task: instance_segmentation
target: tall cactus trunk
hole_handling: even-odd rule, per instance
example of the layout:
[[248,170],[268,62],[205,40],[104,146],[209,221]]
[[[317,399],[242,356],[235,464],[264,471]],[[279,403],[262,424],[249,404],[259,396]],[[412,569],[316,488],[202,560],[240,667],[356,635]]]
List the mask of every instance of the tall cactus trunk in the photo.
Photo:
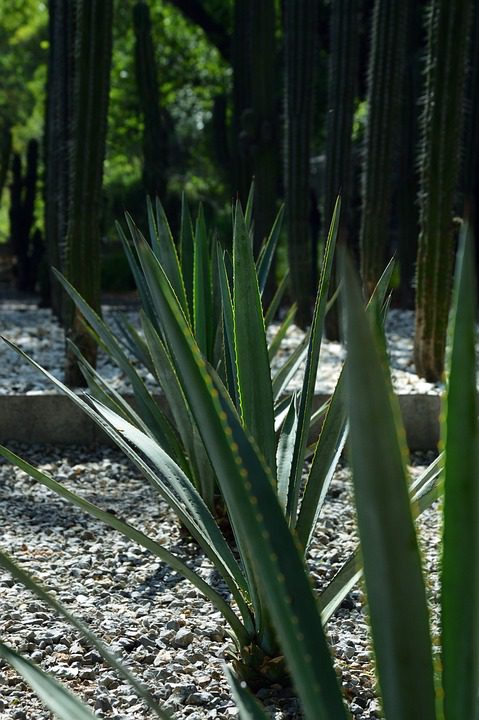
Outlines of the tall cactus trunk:
[[[358,31],[358,0],[338,0],[331,5],[329,75],[326,152],[326,165],[322,215],[323,225],[322,231],[325,238],[330,224],[337,196],[341,193],[342,205],[339,233],[339,241],[345,244],[348,234],[352,171],[352,134],[355,98],[357,87],[359,36]],[[326,318],[326,334],[332,340],[339,340],[339,315],[337,302],[330,310]],[[333,267],[333,275],[332,292],[337,287],[336,274],[336,267]]]
[[14,153],[12,165],[12,181],[10,187],[10,237],[12,249],[15,257],[16,285],[19,290],[26,291],[33,291],[35,283],[35,271],[33,253],[33,228],[35,220],[34,215],[37,180],[38,150],[38,141],[30,140],[27,146],[26,171],[23,176],[21,157],[18,153]]
[[146,2],[137,2],[133,7],[133,23],[135,35],[135,64],[136,80],[141,113],[143,120],[143,184],[147,194],[153,197],[158,195],[165,204],[167,188],[168,164],[168,129],[160,104],[160,98],[158,85],[157,66],[152,36],[151,20],[149,8]]
[[1,128],[0,135],[0,203],[1,200],[7,177],[12,149],[12,134],[10,125],[6,124]]
[[389,0],[376,0],[373,14],[372,37],[368,73],[368,115],[365,140],[362,192],[362,213],[360,235],[362,281],[367,295],[371,294],[384,267],[389,226],[391,191],[391,174],[394,157],[398,142],[400,103],[405,55],[407,20],[412,0],[393,2]]
[[254,0],[235,0],[235,23],[233,43],[234,101],[233,131],[235,142],[236,173],[234,190],[239,194],[241,200],[245,203],[253,175],[255,179],[254,239],[256,251],[270,229],[275,217],[279,170],[279,138],[277,118],[277,85],[275,33],[276,27],[275,0],[263,0],[260,4]]
[[[72,118],[72,156],[70,182],[71,193],[67,232],[66,274],[69,280],[92,307],[100,313],[100,230],[102,179],[106,137],[112,43],[112,0],[77,0],[76,6],[74,55],[75,59],[74,98]],[[65,329],[67,337],[73,341],[92,365],[96,364],[96,344],[86,329],[79,311],[70,305]],[[83,385],[84,381],[73,352],[67,347],[65,370],[65,382],[71,386]]]
[[234,163],[234,193],[238,195],[241,203],[245,206],[253,173],[252,159],[250,148],[253,134],[252,119],[252,104],[251,89],[252,79],[251,56],[251,10],[253,0],[235,0],[234,9],[234,26],[232,47],[233,69],[233,116],[232,120]]
[[304,327],[310,322],[314,294],[313,281],[315,274],[309,224],[310,194],[310,154],[314,80],[313,71],[315,60],[315,40],[317,33],[317,23],[318,9],[317,0],[286,0],[284,16],[285,34],[285,73],[286,77],[285,96],[285,184],[288,248],[292,294],[298,305],[297,320],[299,325]]
[[425,108],[422,119],[422,142],[420,192],[420,232],[418,244],[415,345],[414,350],[416,369],[419,375],[429,381],[438,381],[443,374],[447,326],[450,301],[456,231],[453,223],[454,205],[458,179],[468,33],[472,7],[471,0],[432,0],[429,18]]
[[[72,108],[73,74],[74,2],[65,3],[61,0],[49,0],[49,47],[47,87],[45,134],[45,176],[44,197],[46,246],[49,266],[64,271],[71,174],[70,167],[72,158],[70,137]],[[52,310],[59,319],[63,322],[64,298],[60,285],[53,276],[49,274],[50,298]]]
[[408,19],[406,53],[407,57],[403,79],[403,107],[400,131],[400,152],[398,160],[398,171],[396,179],[396,205],[398,232],[398,254],[400,273],[399,297],[402,308],[414,309],[414,291],[413,287],[417,252],[417,239],[419,231],[419,210],[417,202],[419,179],[417,160],[417,148],[419,141],[419,131],[417,110],[420,96],[422,67],[420,57],[422,53],[421,36],[421,20],[422,10],[421,5],[413,2]]

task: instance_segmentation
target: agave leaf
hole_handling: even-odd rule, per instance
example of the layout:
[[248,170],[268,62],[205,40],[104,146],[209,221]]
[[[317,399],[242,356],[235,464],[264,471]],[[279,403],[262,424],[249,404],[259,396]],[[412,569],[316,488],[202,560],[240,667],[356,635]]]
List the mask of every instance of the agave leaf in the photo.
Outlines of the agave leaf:
[[[154,369],[145,340],[140,334],[136,327],[125,317],[121,315],[115,318],[117,328],[122,339],[127,348],[153,376],[154,374]],[[143,308],[142,312],[149,316]],[[152,324],[156,327],[156,323]]]
[[183,192],[182,197],[181,213],[180,236],[180,252],[181,264],[186,294],[189,307],[189,315],[193,318],[193,293],[194,261],[194,238],[192,221],[187,201]]
[[320,594],[319,599],[322,620],[324,624],[328,622],[330,618],[338,608],[342,602],[360,579],[363,573],[360,551],[358,547],[345,562],[340,569]]
[[247,230],[250,238],[252,238],[253,226],[253,219],[254,199],[255,185],[254,180],[251,183],[248,195],[245,211],[245,221]]
[[469,224],[465,223],[462,230],[457,260],[453,307],[450,324],[451,343],[448,361],[448,374],[443,427],[444,465],[444,534],[443,538],[441,610],[442,622],[442,655],[444,702],[445,718],[478,718],[479,664],[479,487],[479,409],[476,384],[476,354],[475,350],[477,299],[474,271],[473,237]]
[[213,309],[212,304],[212,282],[209,258],[209,245],[203,208],[200,204],[196,225],[194,245],[194,332],[199,346],[205,358],[211,359],[213,340],[213,327],[211,321]]
[[[222,402],[209,374],[194,338],[164,276],[159,272],[157,276],[158,301],[162,306],[165,331],[176,362],[177,370],[218,479],[240,547],[244,549],[243,560],[253,566],[254,578],[267,602],[279,640],[287,657],[290,670],[305,711],[306,718],[326,720],[332,718],[346,718],[346,714],[321,624],[316,603],[302,559],[287,525],[272,484],[271,472],[262,462],[228,401]],[[140,249],[146,257],[149,251],[144,247]]]
[[184,282],[176,248],[165,212],[158,196],[155,200],[155,211],[154,213],[150,198],[147,198],[147,208],[149,231],[152,249],[155,255],[164,268],[186,316],[189,317],[189,309],[187,301]]
[[275,357],[280,347],[281,343],[294,320],[297,308],[294,304],[289,310],[287,314],[271,341],[268,348],[268,354],[270,361]]
[[111,387],[105,381],[84,357],[76,346],[72,342],[68,341],[70,347],[74,355],[77,357],[80,369],[86,380],[91,394],[97,399],[133,424],[144,432],[149,435],[150,431],[148,427],[121,394]]
[[[162,710],[147,690],[114,655],[108,649],[102,641],[81,621],[74,616],[59,602],[49,593],[44,590],[37,582],[8,556],[0,550],[0,564],[14,579],[36,595],[39,599],[68,621],[72,625],[94,646],[110,665],[116,670],[159,717],[164,718],[170,718]],[[14,458],[15,464],[19,458]]]
[[276,403],[288,386],[306,359],[308,351],[308,344],[310,336],[308,331],[306,335],[273,376],[272,383],[273,394],[274,402]]
[[[131,247],[120,224],[116,221],[115,225],[118,235],[122,243],[124,251],[128,261],[141,301],[144,311],[148,314],[153,323],[155,321],[155,317],[148,289],[141,270],[138,259]],[[130,216],[127,212],[125,216],[134,243],[139,233],[139,232]]]
[[147,389],[144,382],[134,368],[117,339],[112,332],[99,316],[90,307],[62,274],[53,269],[54,274],[77,306],[83,316],[100,338],[108,353],[127,376],[132,386],[139,412],[144,421],[167,452],[181,463],[182,450],[176,433],[170,422],[161,410]]
[[305,487],[296,526],[297,535],[301,546],[307,549],[319,515],[323,506],[326,495],[346,441],[347,433],[347,424],[344,400],[344,389],[345,381],[344,372],[342,371],[327,410],[316,446]]
[[302,387],[297,431],[288,492],[287,515],[291,523],[295,524],[300,491],[305,451],[308,439],[312,404],[316,380],[322,333],[335,245],[338,231],[340,202],[338,198],[333,214],[331,225],[326,244],[318,291],[315,304],[308,348],[306,365]]
[[189,465],[193,473],[193,483],[208,506],[212,510],[214,506],[214,497],[216,484],[214,474],[197,429],[188,407],[171,358],[161,339],[148,319],[146,315],[142,315],[142,320],[147,343],[157,376],[164,393],[187,453]]
[[[14,651],[5,644],[0,642],[0,656],[10,664],[24,679],[36,693],[49,710],[62,720],[95,720],[96,716],[77,698],[73,695],[63,686],[34,664]],[[170,717],[165,714],[164,718]]]
[[225,259],[225,253],[218,253],[217,256],[219,284],[222,301],[222,310],[224,330],[226,377],[228,381],[228,388],[230,396],[234,401],[235,405],[239,410],[240,404],[238,393],[238,384],[237,369],[235,355],[234,332],[234,319],[233,306]]
[[356,503],[371,624],[379,679],[385,712],[388,720],[432,720],[436,718],[432,659],[427,606],[419,553],[410,506],[405,466],[404,433],[399,433],[399,411],[396,407],[381,355],[375,347],[373,333],[362,306],[361,294],[351,265],[344,263],[343,282],[346,317],[348,406],[350,427],[350,442]]
[[269,306],[268,307],[265,314],[265,327],[269,327],[273,321],[275,317],[285,293],[289,283],[289,271],[286,271],[278,285]]
[[66,488],[48,475],[0,445],[0,454],[33,478],[79,508],[118,531],[130,540],[137,543],[151,552],[195,585],[213,604],[217,610],[221,612],[239,640],[243,642],[247,641],[248,636],[242,623],[221,596],[196,573],[175,555],[143,533],[110,513],[102,510],[92,503]]
[[233,673],[229,666],[225,665],[224,671],[230,686],[235,703],[238,710],[240,720],[268,720],[269,716],[264,711],[248,689],[245,683],[240,681]]
[[259,289],[261,294],[264,292],[271,267],[272,261],[277,247],[281,232],[284,214],[284,205],[282,205],[277,214],[272,228],[268,238],[263,245],[256,263]]
[[277,448],[277,489],[278,499],[284,511],[286,509],[288,485],[291,469],[298,419],[298,396],[296,393],[292,395],[289,406],[280,433]]
[[253,256],[241,207],[238,202],[236,209],[233,242],[233,266],[234,270],[233,299],[235,349],[242,420],[255,439],[274,477],[276,472],[273,400],[270,369],[261,301]]

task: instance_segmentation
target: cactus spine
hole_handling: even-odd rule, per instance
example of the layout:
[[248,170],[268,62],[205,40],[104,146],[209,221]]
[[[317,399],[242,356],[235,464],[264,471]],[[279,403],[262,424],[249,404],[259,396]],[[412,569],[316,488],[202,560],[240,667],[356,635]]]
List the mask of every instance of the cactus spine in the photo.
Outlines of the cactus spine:
[[453,220],[454,202],[458,178],[468,32],[472,6],[470,0],[432,0],[429,17],[425,107],[422,119],[422,138],[420,184],[420,231],[418,244],[415,345],[415,360],[417,373],[431,382],[441,378],[444,366],[444,358],[454,256],[455,232]]
[[366,294],[370,295],[383,269],[390,211],[392,161],[397,146],[398,122],[405,54],[407,18],[411,1],[395,2],[388,0],[376,0],[373,13],[372,33],[368,75],[368,117],[366,129],[362,186],[362,212],[360,236],[361,256],[361,272]]
[[[323,236],[327,234],[337,196],[341,192],[342,204],[342,215],[339,233],[339,240],[345,242],[348,232],[348,221],[352,167],[352,131],[357,80],[359,40],[358,33],[358,0],[338,0],[331,4],[329,77],[325,180],[323,200]],[[329,338],[335,340],[339,339],[339,316],[337,303],[326,316],[326,331]],[[333,290],[337,283],[333,281]],[[333,276],[337,273],[333,268]]]
[[136,80],[141,113],[143,120],[143,184],[148,196],[159,196],[164,204],[167,187],[168,153],[168,132],[164,114],[161,109],[157,74],[157,66],[152,36],[150,12],[147,2],[137,2],[133,7],[133,23],[135,35],[135,62]]
[[286,209],[289,260],[292,294],[298,305],[297,322],[304,327],[310,321],[313,295],[313,278],[315,274],[312,261],[312,246],[309,227],[310,191],[310,143],[312,119],[313,71],[315,60],[315,38],[317,30],[317,17],[318,9],[317,0],[286,0],[284,16],[285,24],[285,70],[286,76],[285,99],[285,165]]
[[38,154],[38,141],[30,140],[27,146],[26,171],[24,176],[22,170],[22,162],[20,154],[14,153],[12,163],[12,178],[10,186],[10,209],[9,213],[10,227],[10,239],[12,248],[16,261],[15,271],[17,289],[25,291],[34,291],[36,268],[34,267],[38,248],[34,246],[33,228],[35,220],[34,215],[37,178]]

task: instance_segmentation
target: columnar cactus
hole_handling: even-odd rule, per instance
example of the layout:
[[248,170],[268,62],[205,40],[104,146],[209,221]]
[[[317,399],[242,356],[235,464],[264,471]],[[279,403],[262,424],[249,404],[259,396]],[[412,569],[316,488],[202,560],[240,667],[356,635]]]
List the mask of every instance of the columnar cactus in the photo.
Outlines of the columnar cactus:
[[310,143],[312,119],[313,78],[313,70],[315,63],[315,39],[317,31],[317,0],[286,0],[284,13],[285,47],[285,70],[286,74],[285,93],[285,186],[289,260],[293,298],[298,302],[297,322],[304,326],[310,321],[313,295],[313,279],[312,246],[309,227],[310,197]]
[[[358,31],[359,23],[357,0],[338,0],[330,5],[330,45],[329,68],[325,182],[322,206],[323,236],[327,234],[337,196],[341,193],[342,207],[339,235],[339,240],[344,242],[348,233],[350,189],[352,172],[352,133],[355,99],[357,88],[358,56],[359,41]],[[339,339],[339,329],[338,308],[336,303],[329,312],[326,318],[326,331],[329,338],[335,340]],[[333,276],[332,290],[337,285]]]
[[32,262],[33,258],[33,235],[35,199],[37,182],[38,150],[38,141],[30,140],[27,147],[26,172],[23,176],[21,157],[19,153],[14,153],[11,171],[10,198],[10,209],[9,213],[10,225],[10,240],[15,259],[16,285],[19,290],[33,290],[35,282],[35,269]]
[[146,2],[140,1],[133,6],[133,23],[135,35],[135,66],[138,95],[143,122],[143,184],[148,196],[158,196],[164,203],[167,187],[168,151],[168,128],[160,104],[156,61],[152,35],[150,12]]
[[278,94],[278,78],[276,70],[276,13],[274,0],[264,0],[260,4],[254,0],[235,0],[235,21],[233,43],[233,94],[234,106],[233,129],[236,174],[234,191],[245,202],[254,175],[256,192],[255,196],[254,227],[255,249],[259,248],[275,217],[278,180],[280,170],[279,153],[278,112],[277,104]]
[[368,116],[366,129],[362,186],[362,214],[360,235],[361,255],[361,273],[366,294],[370,295],[384,268],[386,243],[388,238],[388,222],[390,215],[391,177],[392,165],[398,142],[400,103],[405,55],[407,18],[412,0],[393,2],[389,0],[376,0],[374,7],[368,77]]
[[[45,213],[45,224],[49,262],[64,272],[70,281],[93,307],[100,309],[100,240],[99,229],[103,160],[105,147],[112,31],[112,0],[76,0],[66,3],[61,0],[49,0],[50,26],[50,42],[47,93]],[[78,344],[93,365],[96,358],[96,347],[83,328],[81,319],[70,304],[66,303],[57,283],[52,281],[52,306],[63,322],[67,335]],[[73,357],[68,352],[65,373],[67,382],[72,385],[83,384]]]
[[[100,227],[103,162],[105,151],[112,43],[112,20],[113,0],[77,0],[75,8],[74,78],[71,136],[72,160],[70,170],[70,186],[71,192],[67,231],[66,276],[84,298],[94,308],[100,311]],[[80,349],[94,366],[96,359],[96,344],[86,330],[78,310],[72,308],[68,315],[67,335]],[[78,385],[83,383],[83,378],[78,368],[74,355],[67,349],[65,376],[68,385]]]
[[2,127],[0,131],[0,203],[7,176],[9,167],[12,148],[12,135],[10,126],[6,123]]
[[430,381],[440,380],[443,372],[447,325],[450,301],[456,231],[453,219],[454,203],[458,180],[461,133],[463,121],[463,104],[469,28],[472,10],[472,0],[432,0],[429,11],[427,68],[425,105],[422,120],[422,137],[420,183],[420,228],[417,267],[415,350],[415,363],[418,374]]

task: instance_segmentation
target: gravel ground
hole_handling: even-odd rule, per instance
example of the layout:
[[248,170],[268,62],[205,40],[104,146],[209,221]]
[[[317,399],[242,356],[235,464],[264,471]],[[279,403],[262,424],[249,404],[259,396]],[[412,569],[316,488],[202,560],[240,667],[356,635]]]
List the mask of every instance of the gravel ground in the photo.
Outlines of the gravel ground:
[[[20,302],[0,303],[0,333],[17,344],[26,352],[58,378],[63,379],[64,340],[63,332],[49,310],[36,308],[32,303]],[[387,326],[387,334],[394,386],[398,393],[411,393],[436,394],[441,391],[441,386],[432,384],[418,378],[415,372],[412,357],[413,315],[411,311],[390,310]],[[18,370],[19,364],[18,356],[5,344],[0,342],[0,394],[51,392],[53,388],[42,375],[23,360],[21,374]],[[316,387],[317,392],[328,393],[334,389],[344,354],[342,346],[338,343],[323,341]],[[119,370],[111,364],[105,355],[100,355],[98,365],[99,372],[120,392],[127,392],[129,388]],[[290,328],[277,357],[276,364],[281,364],[303,337],[302,332],[295,326]],[[120,312],[119,308],[106,306],[104,310],[104,317],[110,324],[114,324],[114,317]],[[133,323],[138,323],[138,313],[130,307],[123,311]],[[143,374],[154,389],[153,377]],[[290,387],[299,387],[300,374]]]
[[[192,586],[145,551],[63,501],[18,470],[0,462],[0,519],[4,550],[56,594],[69,610],[84,620],[122,658],[158,699],[174,711],[176,720],[225,720],[238,716],[222,671],[222,656],[228,644],[222,619]],[[87,701],[99,717],[130,720],[152,717],[144,705],[73,629],[53,615],[47,607],[0,570],[0,624],[3,640],[40,664]],[[178,526],[168,508],[117,450],[16,445],[12,449],[40,466],[73,490],[125,519],[188,560],[209,582],[216,582],[211,566],[198,549],[179,535]],[[353,716],[358,720],[381,718],[380,706],[375,696],[367,625],[361,589],[355,589],[326,626],[343,690]],[[309,559],[314,583],[319,589],[325,585],[356,545],[356,534],[348,470],[343,468],[335,475],[312,546]],[[0,660],[0,717],[6,720],[45,720],[51,716],[17,675]],[[437,511],[426,511],[421,526],[425,564],[431,574],[430,589],[433,600],[437,589],[436,566],[439,533]],[[278,687],[258,694],[274,720],[300,718],[292,691]],[[433,457],[423,454],[413,458],[415,474]]]

